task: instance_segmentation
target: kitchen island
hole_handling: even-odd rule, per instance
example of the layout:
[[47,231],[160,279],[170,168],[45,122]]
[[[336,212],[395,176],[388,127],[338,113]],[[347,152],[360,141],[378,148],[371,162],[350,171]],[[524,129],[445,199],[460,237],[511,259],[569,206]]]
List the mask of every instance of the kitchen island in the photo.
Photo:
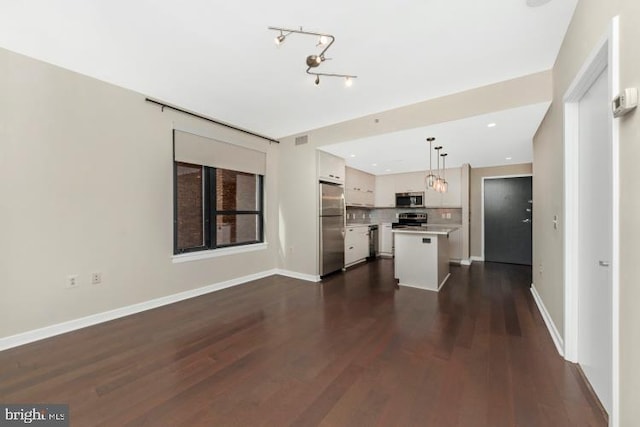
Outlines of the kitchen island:
[[432,226],[427,225],[393,229],[395,246],[394,271],[395,278],[399,280],[399,285],[435,291],[439,291],[449,277],[449,246],[448,235],[459,228],[454,226]]

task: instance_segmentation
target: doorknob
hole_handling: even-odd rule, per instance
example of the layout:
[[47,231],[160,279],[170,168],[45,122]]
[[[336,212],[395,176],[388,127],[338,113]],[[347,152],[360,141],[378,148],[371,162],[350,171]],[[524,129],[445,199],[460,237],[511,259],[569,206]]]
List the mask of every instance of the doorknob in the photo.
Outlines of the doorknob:
[[609,267],[610,265],[611,264],[607,261],[604,261],[600,260],[599,262],[599,266],[605,267]]

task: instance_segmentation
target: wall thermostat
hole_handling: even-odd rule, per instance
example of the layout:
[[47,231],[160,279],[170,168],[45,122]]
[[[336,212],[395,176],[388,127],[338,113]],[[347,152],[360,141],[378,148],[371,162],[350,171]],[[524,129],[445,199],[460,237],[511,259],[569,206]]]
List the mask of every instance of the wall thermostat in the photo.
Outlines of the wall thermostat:
[[613,116],[616,118],[620,117],[626,114],[630,111],[637,107],[638,103],[638,88],[627,88],[621,93],[615,97],[612,103]]

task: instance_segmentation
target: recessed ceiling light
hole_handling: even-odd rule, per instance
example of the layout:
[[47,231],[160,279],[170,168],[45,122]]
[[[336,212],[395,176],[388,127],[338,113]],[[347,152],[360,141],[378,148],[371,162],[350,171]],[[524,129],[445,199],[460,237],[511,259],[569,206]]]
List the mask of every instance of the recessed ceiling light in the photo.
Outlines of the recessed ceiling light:
[[357,156],[355,154],[351,154],[350,156],[351,158],[355,158]]
[[391,172],[393,170],[389,169],[384,170],[387,172]]
[[373,163],[372,166],[376,167],[377,165],[377,163]]
[[551,0],[526,0],[526,2],[527,6],[532,7],[536,7],[541,6],[549,2]]
[[496,123],[489,123],[487,126],[487,127],[492,128],[496,126]]
[[508,160],[512,160],[512,157],[507,157],[504,159]]

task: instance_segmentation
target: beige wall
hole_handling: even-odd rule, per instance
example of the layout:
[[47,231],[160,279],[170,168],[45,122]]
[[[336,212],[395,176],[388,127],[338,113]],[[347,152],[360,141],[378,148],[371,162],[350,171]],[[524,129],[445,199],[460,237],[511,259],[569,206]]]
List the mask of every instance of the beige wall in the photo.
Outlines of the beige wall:
[[495,167],[475,168],[471,167],[470,177],[470,257],[481,258],[483,254],[482,241],[482,180],[486,177],[492,177],[518,175],[526,175],[532,173],[532,163],[520,164]]
[[[563,203],[563,121],[562,98],[580,68],[599,40],[607,33],[612,17],[620,15],[620,87],[640,87],[640,50],[637,46],[640,36],[640,3],[636,0],[580,0],[553,70],[554,82],[554,101],[534,140],[534,204],[535,208],[534,233],[534,265],[543,265],[542,275],[534,269],[534,281],[539,292],[558,329],[564,334],[563,277],[563,248],[562,225],[572,219],[562,217]],[[638,189],[640,182],[640,170],[637,165],[640,158],[640,117],[637,111],[619,121],[620,137],[620,290],[620,426],[635,426],[640,418],[640,369],[637,365],[640,355],[640,313],[637,309],[637,303],[640,299],[640,288],[637,281],[640,276],[640,264],[637,259],[640,249],[640,200]],[[554,214],[560,214],[560,230],[554,232],[551,220]]]
[[[275,268],[277,260],[277,166],[278,146],[166,110],[145,102],[142,95],[0,49],[0,221],[3,225],[0,240],[0,338],[26,331]],[[266,194],[267,214],[266,238],[271,244],[267,250],[173,265],[172,129],[174,125],[267,152]],[[75,290],[64,289],[68,274],[78,274],[81,285]],[[103,285],[89,285],[90,272],[103,271]]]
[[[640,113],[636,112],[620,121],[620,223],[621,227],[620,246],[620,332],[621,424],[625,426],[637,424],[640,419],[640,369],[637,364],[640,359],[640,312],[637,308],[637,303],[640,299],[640,264],[637,259],[640,252],[640,191],[640,169],[638,165],[640,158]],[[621,28],[621,73],[620,77],[621,87],[640,87],[640,50],[637,45],[640,40],[640,3],[636,0],[622,0],[620,24]]]

